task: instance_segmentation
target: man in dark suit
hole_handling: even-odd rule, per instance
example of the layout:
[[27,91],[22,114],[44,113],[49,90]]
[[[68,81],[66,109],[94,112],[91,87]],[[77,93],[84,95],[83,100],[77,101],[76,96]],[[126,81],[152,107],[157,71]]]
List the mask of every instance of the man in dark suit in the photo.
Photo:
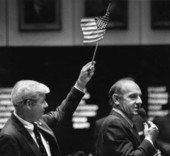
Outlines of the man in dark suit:
[[96,134],[95,145],[95,156],[153,156],[157,151],[154,144],[159,132],[157,127],[150,121],[148,121],[148,124],[144,123],[144,140],[141,141],[132,119],[136,115],[138,115],[138,111],[141,106],[142,102],[141,97],[141,91],[138,85],[134,81],[133,79],[129,78],[123,78],[118,81],[110,88],[109,95],[109,102],[112,107],[110,114],[99,121],[96,122],[96,128],[99,130],[95,130]]
[[45,96],[50,91],[48,87],[43,84],[33,80],[22,80],[16,83],[12,91],[11,95],[11,99],[15,109],[10,118],[7,122],[3,128],[0,133],[0,155],[3,156],[59,156],[61,155],[57,141],[56,137],[55,137],[54,133],[50,127],[52,126],[58,126],[67,120],[71,118],[73,113],[78,105],[81,99],[84,94],[85,88],[87,84],[90,80],[94,73],[94,62],[90,62],[84,66],[81,70],[79,77],[74,86],[60,105],[56,109],[55,111],[52,111],[47,114],[44,114],[45,109],[48,105],[45,100]]

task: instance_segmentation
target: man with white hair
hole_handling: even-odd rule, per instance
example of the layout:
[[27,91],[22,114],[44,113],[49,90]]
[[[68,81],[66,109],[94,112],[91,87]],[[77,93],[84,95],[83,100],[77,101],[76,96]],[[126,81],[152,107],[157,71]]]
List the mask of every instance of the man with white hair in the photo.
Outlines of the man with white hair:
[[92,77],[94,73],[94,66],[95,62],[89,62],[82,68],[78,79],[73,87],[61,104],[57,107],[55,111],[52,111],[47,114],[44,114],[45,108],[49,106],[45,100],[46,94],[50,92],[50,89],[45,85],[39,82],[32,80],[22,80],[17,82],[14,86],[11,95],[11,99],[15,109],[11,116],[3,128],[0,133],[0,155],[3,156],[60,156],[61,154],[57,141],[56,137],[55,137],[54,133],[50,127],[53,125],[58,126],[64,122],[68,119],[70,119],[75,110],[84,94],[85,87]]

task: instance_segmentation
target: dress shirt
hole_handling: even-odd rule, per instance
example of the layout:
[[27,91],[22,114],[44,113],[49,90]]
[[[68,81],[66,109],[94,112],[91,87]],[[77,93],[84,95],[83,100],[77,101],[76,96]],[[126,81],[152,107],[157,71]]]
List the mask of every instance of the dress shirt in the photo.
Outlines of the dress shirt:
[[81,88],[80,85],[79,86],[77,81],[74,86],[74,88],[75,88],[80,91],[84,93],[86,92],[86,89],[85,88]]

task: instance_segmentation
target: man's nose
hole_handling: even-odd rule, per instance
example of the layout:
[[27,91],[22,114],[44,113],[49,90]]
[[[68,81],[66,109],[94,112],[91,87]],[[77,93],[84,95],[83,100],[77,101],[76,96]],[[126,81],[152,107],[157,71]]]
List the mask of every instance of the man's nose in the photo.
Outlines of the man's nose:
[[136,103],[138,103],[142,104],[142,100],[140,96],[139,96],[136,101]]
[[43,106],[44,108],[48,107],[48,103],[45,101],[44,100]]

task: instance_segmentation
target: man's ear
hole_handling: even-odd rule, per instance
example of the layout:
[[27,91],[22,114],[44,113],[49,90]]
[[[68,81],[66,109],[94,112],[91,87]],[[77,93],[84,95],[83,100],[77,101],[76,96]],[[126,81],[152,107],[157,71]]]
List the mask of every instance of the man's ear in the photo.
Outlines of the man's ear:
[[31,109],[31,106],[32,104],[30,100],[26,100],[26,105],[29,110]]
[[113,102],[117,105],[119,105],[119,95],[117,94],[113,94],[112,96]]

